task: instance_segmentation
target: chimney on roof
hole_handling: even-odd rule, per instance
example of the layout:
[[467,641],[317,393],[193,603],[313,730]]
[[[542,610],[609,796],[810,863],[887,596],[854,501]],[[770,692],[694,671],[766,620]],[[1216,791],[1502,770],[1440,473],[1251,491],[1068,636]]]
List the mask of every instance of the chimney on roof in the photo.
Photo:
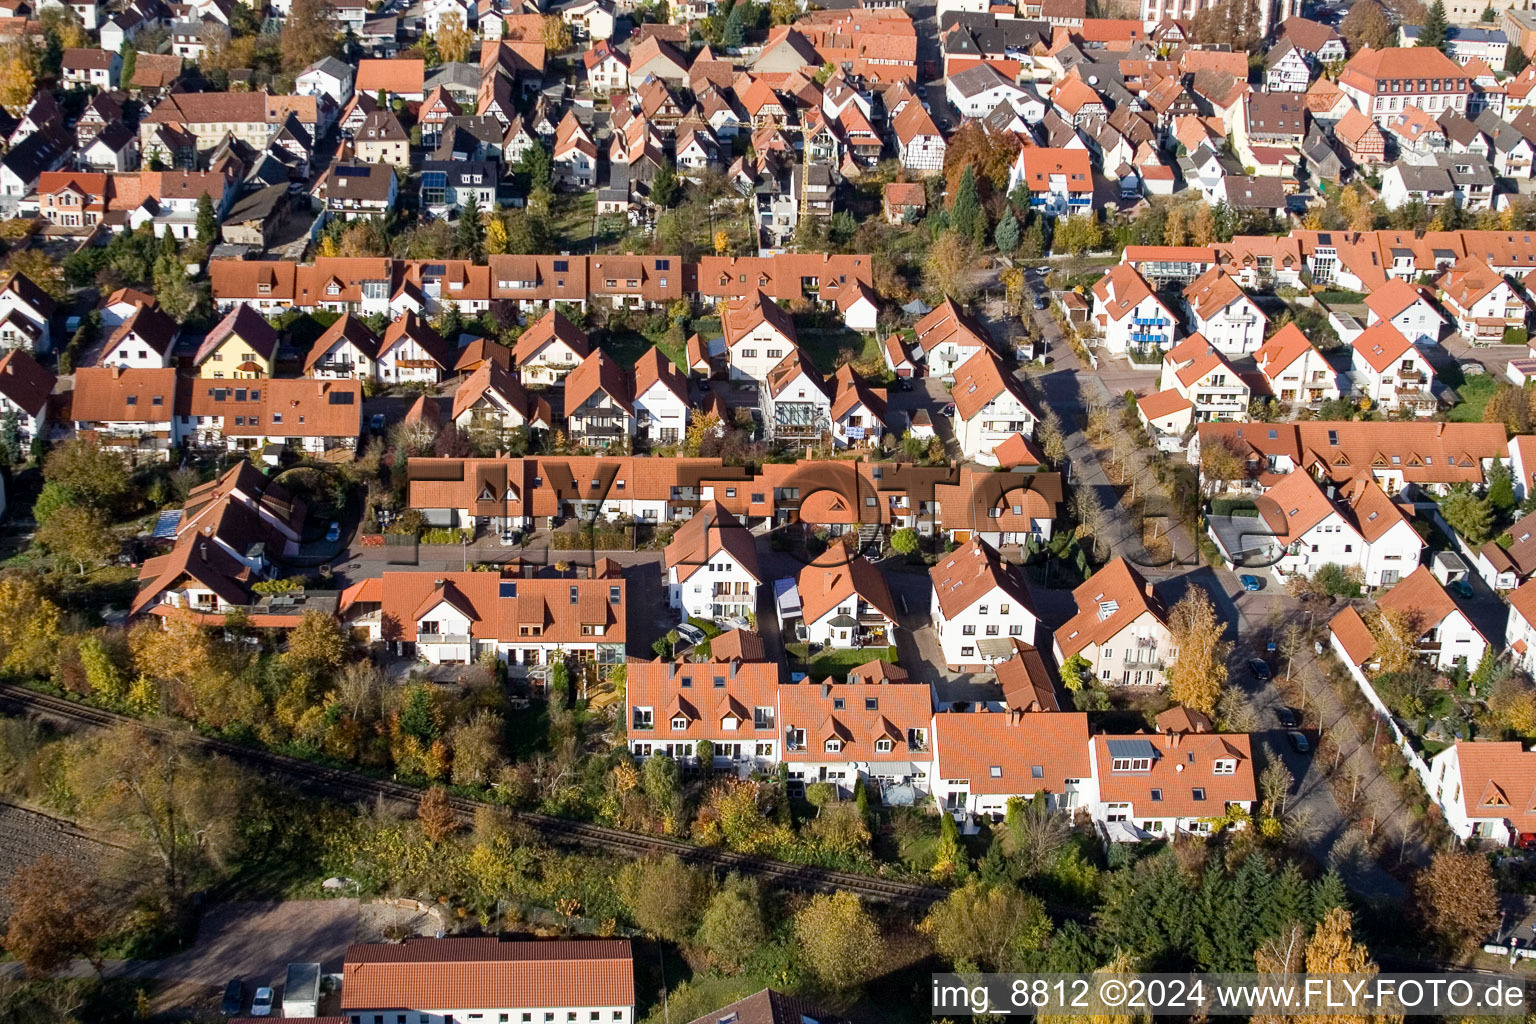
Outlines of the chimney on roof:
[[669,664],[669,680],[674,680],[676,677],[678,666],[677,662],[674,661]]
[[1437,438],[1443,436],[1443,434],[1445,425],[1444,421],[1437,424],[1437,432],[1436,434]]
[[824,681],[821,685],[821,696],[825,699],[830,695],[831,687],[829,682]]
[[115,380],[120,378],[123,367],[121,363],[113,365],[112,369],[113,379]]
[[1010,726],[1017,726],[1022,720],[1023,713],[1021,708],[1013,707],[1008,709],[1006,722]]
[[206,542],[200,542],[199,547],[199,556],[201,560],[206,562],[207,558],[207,546]]
[[739,664],[739,660],[733,659],[730,663],[729,675],[731,680],[734,681],[736,677]]
[[1144,583],[1144,590],[1147,597],[1150,598],[1155,597],[1153,585],[1149,580]]

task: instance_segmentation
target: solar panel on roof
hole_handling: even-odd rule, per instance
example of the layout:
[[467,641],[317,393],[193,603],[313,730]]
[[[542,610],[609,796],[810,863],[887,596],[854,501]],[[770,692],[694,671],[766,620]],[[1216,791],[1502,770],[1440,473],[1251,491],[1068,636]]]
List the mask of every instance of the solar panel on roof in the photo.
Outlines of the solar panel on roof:
[[1106,741],[1111,758],[1155,758],[1157,754],[1155,745],[1150,740],[1138,739],[1114,739]]
[[160,511],[152,532],[152,539],[169,539],[174,538],[182,516],[182,510]]

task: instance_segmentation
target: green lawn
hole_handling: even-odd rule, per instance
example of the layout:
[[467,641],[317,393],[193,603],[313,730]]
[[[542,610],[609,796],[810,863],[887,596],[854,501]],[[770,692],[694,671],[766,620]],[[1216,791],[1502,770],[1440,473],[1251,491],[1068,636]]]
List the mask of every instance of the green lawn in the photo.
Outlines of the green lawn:
[[1500,383],[1495,377],[1487,374],[1466,379],[1456,390],[1463,400],[1449,412],[1449,419],[1454,422],[1482,422],[1486,406]]
[[835,371],[841,353],[845,350],[852,351],[854,363],[879,362],[881,358],[879,343],[874,335],[863,335],[846,328],[803,328],[798,331],[800,345],[808,353],[819,370],[829,374]]
[[818,681],[829,678],[838,681],[843,681],[850,670],[874,660],[882,660],[894,663],[898,660],[897,647],[869,647],[850,649],[825,649],[813,659],[808,660],[808,644],[796,643],[784,646],[793,671],[804,671],[810,680]]
[[596,192],[585,192],[580,194],[557,193],[551,209],[552,250],[557,251],[585,252],[591,247],[596,206]]

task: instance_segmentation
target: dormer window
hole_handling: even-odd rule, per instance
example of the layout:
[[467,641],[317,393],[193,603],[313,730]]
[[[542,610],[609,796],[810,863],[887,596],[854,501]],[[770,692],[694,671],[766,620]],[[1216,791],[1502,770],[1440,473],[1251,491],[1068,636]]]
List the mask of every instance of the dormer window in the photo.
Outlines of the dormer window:
[[875,748],[878,753],[890,753],[893,748],[893,742],[888,738],[882,737],[876,741]]
[[687,720],[685,716],[679,715],[671,718],[671,728],[675,731],[685,731],[687,727]]
[[1213,764],[1213,774],[1218,775],[1231,775],[1235,774],[1236,768],[1236,763],[1235,759],[1216,759]]
[[841,751],[842,747],[842,740],[834,737],[826,740],[824,746],[825,752],[830,753],[837,753]]

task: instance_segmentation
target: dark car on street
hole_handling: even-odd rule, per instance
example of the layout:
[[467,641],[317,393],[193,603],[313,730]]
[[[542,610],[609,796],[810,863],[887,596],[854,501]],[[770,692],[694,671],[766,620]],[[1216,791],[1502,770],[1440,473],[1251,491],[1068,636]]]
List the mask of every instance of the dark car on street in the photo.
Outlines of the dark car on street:
[[244,1003],[244,985],[241,979],[233,979],[227,983],[220,1006],[220,1013],[226,1016],[232,1016],[237,1015],[242,1011]]
[[1299,728],[1301,724],[1301,715],[1296,709],[1281,705],[1276,711],[1277,720],[1282,728],[1289,729]]
[[1272,678],[1272,672],[1267,662],[1253,657],[1248,663],[1250,670],[1256,679],[1262,682],[1267,681]]

